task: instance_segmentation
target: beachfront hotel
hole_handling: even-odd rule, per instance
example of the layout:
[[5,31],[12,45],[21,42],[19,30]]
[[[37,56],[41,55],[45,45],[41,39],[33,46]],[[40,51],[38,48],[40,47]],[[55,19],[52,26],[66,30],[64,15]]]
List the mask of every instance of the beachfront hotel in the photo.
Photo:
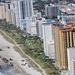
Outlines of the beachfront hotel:
[[16,24],[18,28],[19,26],[21,30],[22,29],[23,30],[26,26],[26,22],[25,18],[27,17],[31,17],[33,14],[33,5],[32,0],[14,0],[13,2],[14,8],[13,9],[15,14]]
[[58,68],[67,69],[68,67],[68,63],[67,52],[67,48],[70,47],[75,47],[75,24],[71,23],[66,23],[66,25],[64,26],[54,26],[56,25],[53,26],[54,32],[54,37],[55,51],[55,60],[56,64],[60,67]]

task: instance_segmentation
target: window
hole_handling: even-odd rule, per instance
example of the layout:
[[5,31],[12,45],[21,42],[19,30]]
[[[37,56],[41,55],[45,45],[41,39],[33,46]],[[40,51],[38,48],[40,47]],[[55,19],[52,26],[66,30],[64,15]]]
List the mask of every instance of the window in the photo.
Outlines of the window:
[[8,9],[10,9],[10,4],[8,4]]

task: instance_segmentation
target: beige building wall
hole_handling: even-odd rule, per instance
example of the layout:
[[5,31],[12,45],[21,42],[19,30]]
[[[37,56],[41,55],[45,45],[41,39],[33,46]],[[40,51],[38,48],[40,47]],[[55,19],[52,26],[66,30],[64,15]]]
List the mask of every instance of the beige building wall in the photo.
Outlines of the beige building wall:
[[11,25],[12,23],[12,14],[11,16],[12,11],[10,10],[6,12],[6,21],[10,23]]
[[5,5],[1,4],[3,5],[0,4],[0,19],[5,19],[6,18],[5,9]]

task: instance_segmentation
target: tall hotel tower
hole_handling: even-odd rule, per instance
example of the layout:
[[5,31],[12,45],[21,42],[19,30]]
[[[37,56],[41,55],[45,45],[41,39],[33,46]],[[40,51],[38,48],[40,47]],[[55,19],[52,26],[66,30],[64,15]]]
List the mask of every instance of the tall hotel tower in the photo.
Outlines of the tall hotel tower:
[[21,16],[22,19],[25,19],[25,17],[29,17],[32,16],[33,12],[33,7],[32,0],[19,0],[20,2],[20,4]]
[[70,47],[75,47],[75,24],[71,23],[68,23],[64,26],[53,26],[54,30],[54,35],[55,49],[55,61],[58,66],[63,69],[67,69],[68,68],[68,64],[67,53],[67,48]]
[[21,27],[19,28],[23,29],[23,24],[25,24],[25,17],[29,17],[33,15],[33,5],[32,0],[14,0],[14,10],[16,19],[16,23],[17,27]]

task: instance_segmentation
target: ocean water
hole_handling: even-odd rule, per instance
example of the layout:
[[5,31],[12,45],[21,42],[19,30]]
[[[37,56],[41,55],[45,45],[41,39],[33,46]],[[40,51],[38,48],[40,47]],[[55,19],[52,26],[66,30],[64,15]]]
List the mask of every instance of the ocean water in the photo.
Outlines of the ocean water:
[[6,74],[5,74],[1,72],[0,71],[0,75],[8,75]]
[[9,75],[5,73],[7,72],[5,71],[9,70],[9,67],[5,66],[0,66],[3,68],[1,69],[0,67],[0,75]]

